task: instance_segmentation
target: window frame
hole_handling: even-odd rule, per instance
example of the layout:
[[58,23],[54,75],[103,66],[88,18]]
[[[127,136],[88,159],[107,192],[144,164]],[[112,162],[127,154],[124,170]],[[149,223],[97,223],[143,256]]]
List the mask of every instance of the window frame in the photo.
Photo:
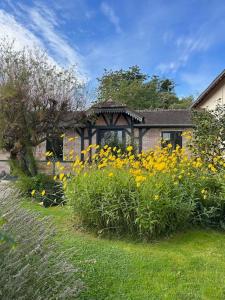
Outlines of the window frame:
[[123,128],[100,128],[102,129],[98,129],[97,134],[97,144],[101,146],[102,147],[104,147],[104,145],[101,145],[102,133],[103,132],[108,132],[106,131],[112,132],[110,131],[116,132],[120,132],[118,131],[122,132],[122,143],[124,146],[125,148],[126,144],[126,140],[125,129]]
[[[47,156],[46,154],[46,160],[51,160],[53,159],[55,161],[63,161],[64,157],[64,141],[63,137],[55,136],[51,137],[48,137],[46,140],[46,152],[53,152],[53,156]],[[52,145],[56,140],[60,141],[60,145],[58,149],[61,148],[60,155],[57,155],[57,153],[54,153],[54,151]],[[47,146],[50,145],[50,147]]]
[[171,138],[169,143],[171,143],[173,147],[172,148],[173,150],[177,148],[175,147],[178,145],[181,149],[183,146],[183,140],[182,135],[183,131],[181,130],[165,130],[161,131],[161,146],[162,148],[166,146],[163,145],[163,134],[175,134],[179,133],[180,137],[180,141],[181,141],[180,145],[178,144],[175,144],[175,138],[173,142],[171,142]]

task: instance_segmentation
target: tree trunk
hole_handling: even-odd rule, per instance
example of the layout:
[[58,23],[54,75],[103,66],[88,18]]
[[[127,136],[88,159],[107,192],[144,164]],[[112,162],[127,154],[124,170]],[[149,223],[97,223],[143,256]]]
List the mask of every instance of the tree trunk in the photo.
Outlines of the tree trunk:
[[29,146],[25,145],[27,146],[23,146],[17,153],[13,152],[10,153],[10,160],[11,172],[17,175],[20,175],[33,176],[37,175],[37,165],[34,157],[33,152],[32,146],[28,145]]
[[21,152],[20,158],[21,168],[26,175],[29,176],[33,176],[37,175],[37,165],[34,156],[32,147],[29,145],[25,145],[27,146],[24,146]]

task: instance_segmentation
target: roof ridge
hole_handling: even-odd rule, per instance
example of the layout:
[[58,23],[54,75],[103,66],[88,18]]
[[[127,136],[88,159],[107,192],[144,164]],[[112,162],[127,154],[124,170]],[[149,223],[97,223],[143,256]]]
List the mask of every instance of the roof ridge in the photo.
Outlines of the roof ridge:
[[141,112],[150,112],[165,111],[190,111],[190,108],[184,109],[163,109],[158,108],[154,109],[146,109],[142,110],[138,109],[140,110],[136,110],[134,111]]

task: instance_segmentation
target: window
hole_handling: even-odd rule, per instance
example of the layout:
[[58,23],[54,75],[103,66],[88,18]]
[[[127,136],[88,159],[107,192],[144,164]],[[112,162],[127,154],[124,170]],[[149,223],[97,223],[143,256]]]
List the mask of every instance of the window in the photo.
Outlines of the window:
[[124,131],[122,130],[116,130],[118,129],[112,130],[107,130],[103,129],[99,131],[99,135],[98,142],[101,146],[107,145],[112,146],[124,146],[125,144],[125,138]]
[[181,148],[182,146],[182,132],[180,131],[164,131],[166,132],[162,132],[162,146],[167,146],[168,144],[172,144],[172,148],[175,149],[178,144]]
[[52,152],[53,154],[52,156],[48,156],[46,157],[47,159],[52,158],[56,159],[54,160],[58,160],[62,161],[63,159],[63,138],[59,137],[51,137],[53,138],[48,138],[46,142],[46,152]]

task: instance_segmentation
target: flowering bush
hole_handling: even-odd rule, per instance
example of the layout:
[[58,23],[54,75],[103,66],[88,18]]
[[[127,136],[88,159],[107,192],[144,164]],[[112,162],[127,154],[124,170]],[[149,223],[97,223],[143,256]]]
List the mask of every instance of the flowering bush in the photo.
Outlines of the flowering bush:
[[62,181],[66,195],[83,224],[102,232],[108,231],[133,234],[140,237],[153,238],[170,233],[193,224],[198,224],[210,226],[223,226],[225,214],[225,202],[224,172],[225,162],[222,156],[216,157],[215,164],[211,163],[207,165],[199,157],[191,157],[182,149],[178,147],[172,151],[172,145],[168,144],[165,148],[158,148],[154,150],[136,155],[132,146],[128,146],[124,154],[119,148],[106,146],[100,150],[98,145],[90,145],[83,153],[86,159],[82,161],[77,157],[71,166],[70,175],[62,174],[63,166],[57,165],[60,172],[57,178]]
[[64,202],[64,196],[63,192],[62,185],[61,183],[54,180],[53,180],[52,176],[51,176],[41,173],[37,175],[32,177],[24,176],[20,176],[16,183],[16,184],[20,191],[26,196],[32,196],[32,198],[41,203],[46,207],[48,207],[54,205],[63,204]]

